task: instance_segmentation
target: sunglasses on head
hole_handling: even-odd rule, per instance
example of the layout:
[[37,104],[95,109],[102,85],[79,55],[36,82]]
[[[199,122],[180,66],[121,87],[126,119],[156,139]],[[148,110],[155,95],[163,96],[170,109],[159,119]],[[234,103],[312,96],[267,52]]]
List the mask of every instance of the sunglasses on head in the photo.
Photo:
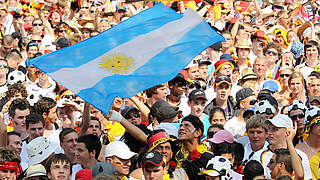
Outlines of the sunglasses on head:
[[266,54],[278,55],[278,52],[275,52],[273,51],[268,50],[267,49]]
[[41,40],[31,40],[31,42],[41,43]]
[[294,115],[290,117],[293,121],[297,120],[297,118],[301,119],[305,117],[306,116],[302,113],[300,114]]
[[126,117],[126,119],[130,119],[134,117],[135,118],[139,118],[140,116],[141,115],[137,112],[136,112],[126,115],[125,119]]
[[291,75],[289,74],[280,74],[280,76],[279,74],[280,78],[289,77]]
[[40,23],[34,23],[33,26],[42,26],[44,24]]
[[89,7],[82,7],[82,9],[89,9]]

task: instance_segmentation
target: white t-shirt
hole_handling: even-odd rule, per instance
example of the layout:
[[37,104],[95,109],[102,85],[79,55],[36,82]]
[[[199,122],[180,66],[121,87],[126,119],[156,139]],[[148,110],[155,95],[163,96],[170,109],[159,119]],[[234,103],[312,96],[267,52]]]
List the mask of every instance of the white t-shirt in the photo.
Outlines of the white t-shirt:
[[314,69],[314,67],[310,67],[306,65],[306,62],[305,62],[301,64],[296,67],[295,69],[299,71],[303,74],[305,80],[308,76],[309,76]]
[[27,85],[27,87],[26,88],[29,93],[33,92],[37,92],[37,94],[41,95],[43,97],[48,97],[54,99],[56,98],[56,93],[54,91],[56,87],[56,83],[49,77],[48,77],[51,84],[52,85],[48,88],[42,88],[36,83]]
[[228,121],[225,124],[224,128],[229,131],[231,132],[234,137],[239,137],[243,135],[244,135],[244,134],[246,130],[246,124],[245,122],[241,122],[237,121],[237,119],[238,118],[234,117],[232,118]]

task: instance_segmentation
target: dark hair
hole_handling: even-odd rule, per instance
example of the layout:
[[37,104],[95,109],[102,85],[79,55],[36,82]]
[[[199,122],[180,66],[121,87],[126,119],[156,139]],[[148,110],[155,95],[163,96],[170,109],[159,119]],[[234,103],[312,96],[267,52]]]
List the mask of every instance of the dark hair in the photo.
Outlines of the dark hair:
[[220,130],[224,130],[224,127],[220,124],[212,124],[208,129],[208,130],[212,128],[219,128]]
[[252,160],[250,161],[245,165],[244,170],[244,177],[243,175],[244,180],[252,180],[257,176],[264,175],[264,169],[260,162],[259,162],[255,160]]
[[267,50],[272,48],[276,49],[277,53],[278,51],[278,56],[280,57],[283,51],[280,45],[274,42],[270,42],[266,45],[267,46],[263,48],[263,55],[265,55],[266,54]]
[[305,55],[306,53],[307,48],[314,47],[316,47],[318,51],[318,53],[320,53],[319,44],[318,42],[314,40],[311,40],[307,42],[304,46],[304,51]]
[[77,133],[78,132],[74,129],[70,128],[64,128],[59,134],[59,141],[62,142],[64,141],[64,137],[69,134],[73,132]]
[[231,153],[234,157],[234,153],[231,150],[231,148],[230,144],[226,142],[221,142],[223,143],[215,144],[214,145],[213,152],[214,156],[221,156],[221,154]]
[[224,110],[225,109],[221,109],[223,108],[217,106],[213,106],[211,110],[210,108],[209,115],[209,120],[211,123],[211,120],[216,112],[220,112],[224,114],[223,115],[225,118],[226,120],[226,114]]
[[38,49],[39,51],[38,45],[37,47],[38,43],[32,42],[30,42],[27,44],[26,51],[29,51],[29,48],[32,46],[36,46]]
[[4,58],[7,60],[9,59],[7,58],[12,58],[10,57],[16,58],[15,55],[15,54],[18,55],[19,58],[22,58],[22,56],[20,52],[16,49],[13,49],[9,50],[6,54]]
[[77,141],[79,143],[84,143],[86,148],[88,149],[88,152],[93,152],[94,149],[96,153],[95,152],[95,157],[97,160],[100,153],[102,146],[98,136],[91,134],[87,134],[89,135],[84,135],[79,137]]
[[161,84],[159,85],[157,85],[155,86],[145,90],[145,92],[147,96],[147,98],[151,98],[153,94],[154,94],[158,93],[156,92],[158,88],[165,87],[165,85]]
[[283,162],[285,165],[285,169],[291,174],[293,173],[293,169],[291,161],[290,153],[288,149],[277,149],[273,152],[276,154],[276,162],[279,163]]
[[51,165],[54,163],[63,162],[69,163],[70,167],[70,176],[72,173],[72,164],[70,160],[65,154],[59,153],[60,154],[56,154],[50,158],[46,164],[46,169],[48,173],[49,173],[51,169]]
[[45,122],[45,121],[43,117],[41,115],[37,114],[29,114],[26,118],[26,126],[27,130],[29,128],[29,124],[36,124],[40,122],[42,122],[44,128]]
[[13,132],[8,132],[7,135],[7,143],[6,141],[7,145],[9,145],[9,136],[15,135],[21,137],[21,134],[15,131],[11,131]]
[[292,177],[288,175],[284,175],[277,177],[276,180],[292,180]]
[[16,109],[23,110],[29,109],[30,111],[30,106],[29,102],[25,99],[24,99],[16,98],[18,99],[14,99],[10,105],[9,108],[9,116],[13,118],[15,116],[16,110]]
[[99,124],[99,129],[101,129],[101,123],[98,118],[94,116],[90,116],[90,121],[97,121]]
[[1,40],[2,44],[7,44],[8,46],[8,44],[12,45],[14,40],[12,36],[10,35],[4,35]]
[[34,112],[38,114],[43,115],[43,113],[49,114],[50,109],[56,106],[56,101],[55,101],[51,98],[47,97],[43,97],[39,99],[38,102],[35,103],[34,108]]
[[26,86],[23,86],[21,82],[17,82],[19,83],[15,83],[11,85],[8,85],[8,91],[6,92],[6,96],[9,97],[13,97],[15,94],[20,92],[22,96],[22,97],[26,98],[28,96],[27,91],[25,87]]

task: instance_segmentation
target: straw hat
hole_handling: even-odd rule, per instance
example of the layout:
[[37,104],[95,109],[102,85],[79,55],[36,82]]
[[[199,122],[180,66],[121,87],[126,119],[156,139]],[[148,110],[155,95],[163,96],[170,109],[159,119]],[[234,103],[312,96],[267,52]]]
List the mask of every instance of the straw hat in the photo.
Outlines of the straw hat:
[[239,82],[240,85],[244,83],[245,80],[252,79],[256,79],[258,78],[254,72],[253,72],[252,68],[251,68],[247,67],[249,68],[244,68],[241,72],[241,77],[238,82]]
[[85,29],[94,30],[95,28],[93,24],[94,23],[89,22],[84,25],[86,26],[82,26],[80,29],[82,30]]
[[236,45],[234,46],[237,48],[247,48],[251,49],[252,47],[248,40],[246,39],[239,39]]
[[86,17],[84,17],[80,19],[79,18],[78,23],[81,27],[82,26],[86,23],[94,23],[94,20],[92,18]]

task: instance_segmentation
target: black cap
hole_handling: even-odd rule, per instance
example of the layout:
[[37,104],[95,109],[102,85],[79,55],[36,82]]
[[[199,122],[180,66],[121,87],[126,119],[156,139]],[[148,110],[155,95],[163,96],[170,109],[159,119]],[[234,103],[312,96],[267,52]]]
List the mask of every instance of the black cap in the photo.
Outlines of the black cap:
[[215,85],[217,86],[221,84],[222,83],[226,83],[230,85],[232,85],[232,82],[229,76],[224,75],[220,75],[216,77],[215,81]]
[[122,110],[121,111],[121,115],[127,119],[128,118],[126,118],[129,112],[131,111],[135,111],[139,112],[139,110],[134,106],[124,106],[126,107]]
[[236,94],[236,97],[237,105],[235,106],[239,107],[240,101],[246,99],[246,98],[251,96],[254,95],[254,91],[250,88],[243,88],[239,90]]
[[272,92],[270,90],[266,89],[262,89],[258,94],[257,99],[260,100],[266,99],[267,96],[272,96]]
[[142,158],[141,164],[143,168],[146,164],[151,164],[155,166],[159,166],[158,167],[162,165],[163,163],[163,158],[162,154],[157,151],[153,151],[146,153]]
[[222,46],[221,42],[217,42],[219,43],[216,43],[210,46],[210,48],[211,48],[216,51],[221,51],[222,47]]
[[188,97],[190,102],[193,100],[200,98],[207,100],[206,97],[205,92],[199,89],[194,89],[196,90],[191,91],[189,95],[189,97]]
[[196,129],[201,129],[202,135],[204,131],[204,126],[200,119],[196,116],[192,115],[187,115],[189,116],[184,117],[181,122],[182,123],[183,121],[187,121],[191,123],[195,128]]
[[172,106],[166,101],[162,100],[160,101],[158,101],[153,104],[150,109],[150,114],[154,117],[156,117],[159,123],[163,121],[164,120],[173,118],[179,113],[178,109],[180,108]]

